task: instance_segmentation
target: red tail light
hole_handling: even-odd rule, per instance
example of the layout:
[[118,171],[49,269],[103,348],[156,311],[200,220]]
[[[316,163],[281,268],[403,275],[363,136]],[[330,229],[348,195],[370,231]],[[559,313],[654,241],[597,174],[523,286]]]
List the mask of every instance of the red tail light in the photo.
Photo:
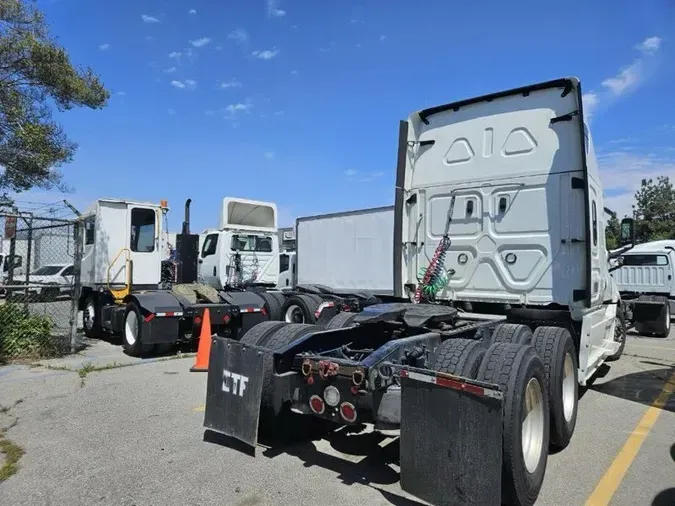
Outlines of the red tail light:
[[357,416],[356,410],[353,404],[347,402],[343,402],[340,406],[340,413],[343,419],[348,423],[352,423],[356,420]]
[[310,399],[310,408],[315,414],[322,415],[325,410],[325,404],[323,400],[317,395],[313,395]]
[[194,325],[201,325],[202,321],[202,318],[199,316],[195,316],[193,320]]
[[231,320],[231,316],[229,313],[225,313],[222,318],[222,320],[224,324],[228,324]]

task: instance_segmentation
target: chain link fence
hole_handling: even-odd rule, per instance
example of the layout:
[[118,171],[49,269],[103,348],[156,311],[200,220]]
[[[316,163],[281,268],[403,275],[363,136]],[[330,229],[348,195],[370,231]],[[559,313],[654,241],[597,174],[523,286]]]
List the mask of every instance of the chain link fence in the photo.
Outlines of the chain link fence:
[[0,361],[54,357],[70,352],[77,341],[78,312],[77,304],[79,276],[75,272],[81,258],[81,249],[78,245],[79,230],[75,220],[38,217],[18,212],[0,212],[0,263],[2,276],[0,280]]

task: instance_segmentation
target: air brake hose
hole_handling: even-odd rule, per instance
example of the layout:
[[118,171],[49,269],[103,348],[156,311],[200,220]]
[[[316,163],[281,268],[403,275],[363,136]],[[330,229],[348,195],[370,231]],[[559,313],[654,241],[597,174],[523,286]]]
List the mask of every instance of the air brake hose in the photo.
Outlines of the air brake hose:
[[453,193],[447,216],[445,231],[435,250],[431,260],[424,273],[422,280],[418,285],[415,291],[414,298],[414,303],[418,304],[423,302],[432,300],[435,294],[447,284],[447,275],[444,268],[446,255],[449,250],[451,245],[451,241],[449,237],[449,229],[452,219],[456,195]]

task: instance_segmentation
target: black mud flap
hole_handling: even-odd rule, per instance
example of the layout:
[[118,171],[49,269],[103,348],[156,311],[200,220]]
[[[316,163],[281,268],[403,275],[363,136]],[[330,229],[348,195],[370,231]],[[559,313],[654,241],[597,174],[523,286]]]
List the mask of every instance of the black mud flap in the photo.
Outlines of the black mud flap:
[[227,338],[213,337],[209,362],[204,427],[237,439],[253,447],[257,445],[259,415],[263,383],[263,362],[265,354],[264,349]]
[[659,300],[638,299],[632,302],[633,321],[636,331],[642,334],[657,333],[662,331],[663,321],[665,318],[666,307],[664,302]]
[[401,371],[401,408],[400,453],[401,489],[434,505],[462,506],[467,505],[501,505],[502,441],[502,412],[503,396],[498,386],[425,370],[409,368]]

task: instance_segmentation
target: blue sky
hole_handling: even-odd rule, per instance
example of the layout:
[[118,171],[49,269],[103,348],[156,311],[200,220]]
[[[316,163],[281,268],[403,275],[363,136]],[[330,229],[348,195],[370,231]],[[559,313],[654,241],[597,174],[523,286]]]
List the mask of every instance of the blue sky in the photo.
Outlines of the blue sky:
[[[80,145],[74,162],[62,169],[75,194],[65,196],[81,209],[100,196],[153,200],[168,199],[172,209],[170,223],[174,231],[180,224],[184,198],[193,198],[193,229],[217,226],[222,196],[236,196],[278,202],[281,225],[290,225],[296,216],[392,204],[398,121],[420,108],[571,74],[581,79],[609,204],[621,212],[629,208],[631,197],[643,176],[675,175],[675,104],[672,81],[675,76],[675,5],[668,0],[569,2],[493,1],[477,3],[430,0],[416,7],[407,0],[354,1],[264,0],[120,0],[111,3],[86,0],[39,0],[53,30],[76,64],[93,66],[113,93],[109,106],[102,111],[74,110],[58,116],[70,137]],[[63,197],[55,193],[32,192],[16,197],[22,201],[52,202]]]

